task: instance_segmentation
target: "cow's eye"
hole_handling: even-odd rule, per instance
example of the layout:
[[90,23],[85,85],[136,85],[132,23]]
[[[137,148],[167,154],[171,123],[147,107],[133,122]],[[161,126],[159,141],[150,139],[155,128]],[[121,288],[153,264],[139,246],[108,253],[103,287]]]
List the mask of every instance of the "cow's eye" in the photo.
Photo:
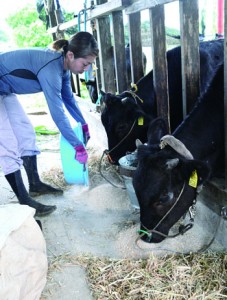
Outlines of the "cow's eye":
[[123,124],[120,124],[116,127],[116,131],[121,131],[126,129],[127,127],[127,125],[122,123]]
[[166,204],[173,200],[174,194],[171,192],[167,192],[163,194],[162,194],[160,198],[160,202],[163,204]]
[[169,199],[168,194],[164,194],[166,195],[162,195],[160,198],[160,202],[162,203],[166,203],[168,200]]
[[121,123],[117,125],[115,129],[115,131],[118,136],[123,136],[127,133],[128,129],[128,128],[127,124],[123,123]]

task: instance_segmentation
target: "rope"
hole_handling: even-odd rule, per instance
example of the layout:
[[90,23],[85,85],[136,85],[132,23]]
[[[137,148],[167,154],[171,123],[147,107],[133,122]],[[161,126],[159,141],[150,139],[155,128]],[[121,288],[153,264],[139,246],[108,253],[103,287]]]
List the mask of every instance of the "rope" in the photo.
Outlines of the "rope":
[[197,252],[198,253],[204,252],[205,251],[211,246],[215,239],[216,234],[219,228],[221,220],[221,217],[219,217],[219,220],[218,220],[216,228],[214,232],[213,236],[208,244],[203,245]]
[[[180,199],[185,187],[185,181],[184,184],[177,199],[173,205],[172,206],[162,218],[156,225],[152,231],[156,229],[161,223],[169,214],[176,205]],[[144,227],[146,228],[145,225]]]
[[[108,155],[122,144],[126,138],[130,135],[136,123],[137,119],[135,119],[129,131],[123,138],[119,143],[110,150],[105,150],[104,152]],[[143,102],[143,101],[136,93],[131,90],[132,91],[125,91],[125,92],[130,94],[133,98],[136,104],[138,105],[137,98],[142,104]],[[138,89],[136,85],[135,85],[133,86],[136,86],[136,92]],[[112,160],[110,156],[108,157]]]
[[102,172],[102,163],[104,155],[106,150],[104,151],[103,152],[102,157],[101,157],[99,165],[99,171],[101,176],[109,183],[113,186],[117,188],[120,188],[125,190],[127,188],[125,187],[116,185],[107,178],[106,177]]
[[185,181],[184,184],[182,188],[178,197],[172,206],[167,212],[156,225],[153,229],[149,229],[141,223],[141,225],[147,230],[138,230],[143,234],[140,234],[137,238],[135,242],[137,244],[138,241],[142,236],[147,235],[151,238],[152,238],[152,233],[155,233],[166,238],[173,238],[179,235],[184,233],[191,228],[193,225],[191,224],[192,226],[188,226],[189,224],[185,226],[184,227],[183,229],[176,234],[174,235],[167,235],[161,232],[156,230],[156,229],[161,223],[169,214],[176,205],[180,199],[185,187]]
[[[157,251],[165,251],[170,252],[176,254],[187,254],[192,252],[186,252],[186,253],[173,250],[165,248],[151,249],[145,249],[141,248],[138,244],[138,240],[139,240],[141,236],[140,236],[135,240],[134,247],[135,245],[135,249],[137,249],[148,252],[149,250],[149,253],[152,249],[152,252]],[[211,246],[215,239],[216,234],[219,228],[221,221],[221,217],[219,217],[219,219],[217,223],[216,228],[214,232],[213,236],[208,244],[203,245],[200,249],[192,253],[200,253],[204,252]],[[175,236],[170,236],[173,237]]]
[[123,138],[119,143],[110,150],[105,150],[104,152],[109,155],[110,153],[122,144],[125,139],[129,136],[133,129],[136,123],[136,119],[135,119],[132,125],[132,126],[129,131]]
[[[114,163],[111,158],[110,153],[120,146],[131,133],[136,123],[137,119],[135,119],[129,131],[122,139],[119,143],[110,150],[104,150],[101,158],[100,161],[99,167],[99,171],[102,177],[108,182],[115,187],[119,188],[126,189],[125,187],[121,187],[117,186],[114,184],[104,176],[101,169],[102,163],[102,161],[105,153],[108,156],[109,160],[113,162]],[[125,91],[128,93],[132,96],[136,104],[138,105],[137,98],[142,104],[143,102],[143,101],[136,93],[131,90],[132,91]],[[137,91],[138,91],[137,85],[135,83],[133,86],[136,92]],[[99,98],[98,100],[100,101]]]
[[[143,99],[140,98],[134,91],[130,90],[131,91],[125,91],[128,93],[132,96],[135,101],[136,104],[138,104],[137,99],[142,103],[144,102]],[[138,91],[138,87],[136,87],[136,91]]]

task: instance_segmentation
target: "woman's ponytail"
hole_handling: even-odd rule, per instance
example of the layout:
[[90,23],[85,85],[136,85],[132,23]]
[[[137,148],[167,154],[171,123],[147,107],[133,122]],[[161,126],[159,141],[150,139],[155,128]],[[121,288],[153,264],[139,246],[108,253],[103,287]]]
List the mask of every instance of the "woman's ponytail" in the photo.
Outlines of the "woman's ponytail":
[[64,39],[60,39],[55,41],[54,41],[52,45],[52,48],[56,50],[56,51],[63,50],[66,55],[67,50],[68,52],[68,47],[69,43],[68,40]]

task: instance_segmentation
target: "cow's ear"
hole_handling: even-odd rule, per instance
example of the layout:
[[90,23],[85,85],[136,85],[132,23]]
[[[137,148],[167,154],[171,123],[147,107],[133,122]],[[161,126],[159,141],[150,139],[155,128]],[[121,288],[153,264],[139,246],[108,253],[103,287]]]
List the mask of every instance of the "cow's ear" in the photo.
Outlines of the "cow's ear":
[[115,101],[116,96],[110,93],[106,93],[101,90],[100,91],[101,97],[100,101],[106,104],[106,106],[113,104],[116,100]]
[[107,99],[106,95],[107,95],[103,90],[102,92],[101,88],[99,92],[101,96],[100,100],[101,102],[106,104],[106,99],[107,101],[106,97]]
[[147,135],[148,143],[149,145],[158,144],[160,143],[160,139],[169,132],[168,131],[168,130],[166,122],[163,118],[157,118],[152,121],[151,122],[148,129]]
[[187,160],[183,163],[182,168],[182,169],[184,173],[184,177],[186,178],[190,178],[192,175],[194,171],[196,171],[198,179],[198,185],[200,185],[204,183],[205,181],[209,179],[211,170],[210,169],[209,165],[205,162],[200,160]]

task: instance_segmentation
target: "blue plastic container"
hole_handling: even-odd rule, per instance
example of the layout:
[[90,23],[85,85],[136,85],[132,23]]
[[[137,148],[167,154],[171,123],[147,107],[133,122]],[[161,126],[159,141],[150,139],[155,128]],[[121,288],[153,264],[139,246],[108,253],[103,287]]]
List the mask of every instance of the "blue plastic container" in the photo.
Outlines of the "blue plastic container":
[[[87,186],[89,185],[89,181],[88,168],[87,164],[80,164],[75,158],[75,150],[71,144],[60,134],[60,150],[62,165],[64,175],[65,179],[68,184],[82,184]],[[74,129],[74,131],[78,138],[83,142],[83,133],[81,123],[77,123]]]

